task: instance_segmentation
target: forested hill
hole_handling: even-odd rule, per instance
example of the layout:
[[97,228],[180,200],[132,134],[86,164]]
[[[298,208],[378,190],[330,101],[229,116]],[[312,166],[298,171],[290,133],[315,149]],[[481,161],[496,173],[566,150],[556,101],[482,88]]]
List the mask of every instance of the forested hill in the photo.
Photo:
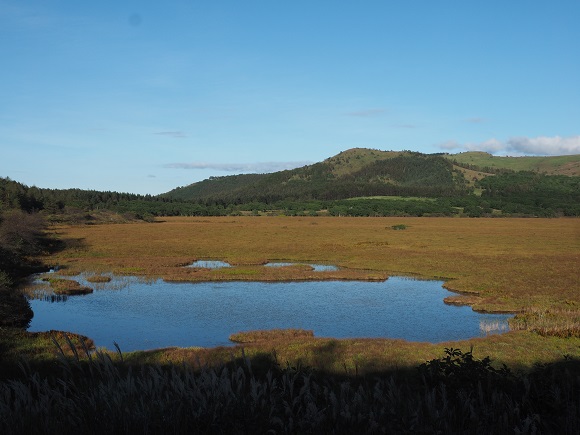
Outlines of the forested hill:
[[0,178],[0,224],[4,212],[16,209],[26,212],[39,212],[51,222],[92,223],[137,219],[151,220],[156,216],[205,216],[257,214],[365,216],[580,216],[580,176],[575,176],[580,160],[580,156],[538,157],[496,157],[483,153],[439,154],[427,155],[411,151],[393,152],[358,148],[345,151],[321,162],[295,169],[266,174],[250,174],[211,178],[158,196],[70,189],[63,190],[29,187],[7,178]]
[[449,197],[469,194],[469,182],[465,179],[464,172],[449,160],[440,155],[426,155],[409,151],[399,152],[388,152],[364,149],[350,149],[322,162],[291,170],[259,175],[238,175],[212,178],[170,191],[162,196],[184,200],[210,200],[228,203],[244,203],[254,201],[270,203],[281,200],[337,200],[365,196],[400,196]]

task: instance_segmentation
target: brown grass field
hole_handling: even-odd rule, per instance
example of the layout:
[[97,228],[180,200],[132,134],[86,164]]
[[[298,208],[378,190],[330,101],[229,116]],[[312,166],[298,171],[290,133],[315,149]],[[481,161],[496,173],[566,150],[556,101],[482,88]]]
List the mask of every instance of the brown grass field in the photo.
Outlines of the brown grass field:
[[[520,313],[512,323],[513,332],[456,343],[425,344],[393,340],[341,340],[284,334],[264,334],[267,338],[243,343],[247,355],[275,355],[280,362],[300,363],[335,371],[370,371],[413,365],[441,355],[444,347],[474,347],[474,355],[491,357],[514,366],[528,367],[535,363],[559,360],[565,355],[580,357],[580,219],[522,219],[394,218],[262,217],[163,218],[156,222],[83,226],[56,226],[50,231],[67,245],[65,250],[43,260],[48,264],[61,266],[63,275],[84,271],[100,274],[106,272],[181,281],[240,280],[384,279],[390,274],[444,279],[446,288],[462,293],[448,302],[472,305],[475,310]],[[196,360],[210,363],[227,360],[241,351],[241,344],[234,348],[212,349],[170,349],[132,353],[126,358],[136,361],[171,361]],[[268,261],[316,262],[332,264],[342,267],[338,272],[313,272],[307,267],[265,268],[260,265]],[[182,267],[198,259],[225,260],[236,267],[220,270],[201,270]],[[406,224],[406,230],[394,231],[392,226]]]

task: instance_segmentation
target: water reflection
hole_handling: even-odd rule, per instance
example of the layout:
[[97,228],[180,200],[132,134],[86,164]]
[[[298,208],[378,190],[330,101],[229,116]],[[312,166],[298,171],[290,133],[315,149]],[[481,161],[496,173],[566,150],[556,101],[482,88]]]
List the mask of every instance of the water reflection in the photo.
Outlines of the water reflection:
[[69,296],[65,294],[42,294],[44,295],[39,295],[35,298],[38,300],[42,300],[43,301],[52,303],[65,302],[67,301]]
[[488,335],[500,333],[509,331],[509,324],[505,321],[503,317],[496,319],[490,314],[485,318],[480,320],[480,330],[483,334]]
[[270,262],[263,265],[269,267],[284,267],[295,266],[304,264],[311,267],[315,271],[319,272],[330,271],[338,271],[339,269],[338,267],[333,265],[317,264],[300,263],[286,262]]
[[29,331],[65,330],[90,336],[98,346],[113,347],[113,341],[117,341],[125,351],[173,346],[201,346],[208,347],[231,344],[227,338],[234,332],[260,329],[291,328],[313,330],[316,336],[337,337],[401,338],[412,341],[438,342],[452,340],[460,340],[506,331],[509,315],[476,313],[471,308],[446,305],[442,300],[453,293],[443,288],[441,281],[422,281],[393,277],[383,282],[348,281],[282,282],[273,283],[247,282],[167,283],[160,280],[145,282],[131,277],[124,287],[113,291],[104,291],[114,287],[115,279],[103,289],[82,297],[70,297],[55,304],[43,299],[32,299],[30,303],[35,314],[30,326]]
[[216,269],[233,267],[228,263],[223,261],[213,260],[198,260],[187,266],[186,267],[197,268]]

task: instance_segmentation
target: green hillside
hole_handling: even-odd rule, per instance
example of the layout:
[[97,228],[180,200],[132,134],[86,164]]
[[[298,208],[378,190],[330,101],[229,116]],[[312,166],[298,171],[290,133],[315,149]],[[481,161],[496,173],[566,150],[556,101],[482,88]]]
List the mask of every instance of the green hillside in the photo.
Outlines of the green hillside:
[[402,151],[385,151],[362,148],[352,148],[327,159],[324,162],[330,165],[333,174],[338,177],[359,171],[365,166],[375,162],[378,160],[385,160],[400,156],[413,154],[412,152]]
[[226,192],[231,192],[236,191],[259,181],[267,176],[266,174],[243,174],[223,177],[214,177],[183,187],[179,187],[161,196],[184,200],[195,198],[218,196]]
[[164,197],[186,200],[210,200],[228,203],[243,203],[256,201],[268,203],[283,200],[337,200],[365,196],[400,196],[445,197],[469,194],[468,186],[462,171],[454,166],[451,161],[439,155],[426,155],[409,151],[399,152],[389,152],[357,148],[343,152],[322,162],[295,169],[260,175],[240,175],[217,177],[167,192]]
[[512,157],[494,156],[488,153],[482,152],[465,152],[463,153],[445,155],[446,158],[461,166],[485,172],[489,172],[493,173],[499,170],[526,171],[530,171],[542,173],[549,175],[557,175],[580,176],[580,155],[554,156],[536,156]]
[[470,152],[455,154],[435,154],[427,155],[410,151],[385,151],[362,148],[354,148],[342,152],[321,162],[295,169],[266,174],[250,174],[215,177],[172,190],[160,196],[178,200],[215,201],[221,203],[244,203],[256,201],[269,203],[282,200],[339,200],[353,197],[392,196],[448,197],[464,195],[477,188],[476,184],[488,176],[506,172],[528,171],[549,175],[580,176],[580,155],[535,157],[500,157],[482,152]]

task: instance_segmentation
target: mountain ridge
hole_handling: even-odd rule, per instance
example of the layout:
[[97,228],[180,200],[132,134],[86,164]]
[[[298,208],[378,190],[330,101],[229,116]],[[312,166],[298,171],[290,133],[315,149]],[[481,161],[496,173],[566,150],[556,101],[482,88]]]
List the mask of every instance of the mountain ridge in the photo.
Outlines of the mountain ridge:
[[285,199],[298,200],[321,199],[343,199],[355,196],[372,196],[383,195],[436,197],[466,194],[472,191],[476,182],[488,176],[504,172],[516,171],[528,171],[552,175],[580,176],[580,155],[563,156],[499,157],[483,152],[469,152],[454,154],[443,153],[427,154],[407,150],[399,151],[387,151],[365,148],[351,148],[322,161],[294,169],[262,174],[245,174],[214,177],[166,192],[161,197],[183,200],[213,200],[231,203],[254,201],[270,202]]

